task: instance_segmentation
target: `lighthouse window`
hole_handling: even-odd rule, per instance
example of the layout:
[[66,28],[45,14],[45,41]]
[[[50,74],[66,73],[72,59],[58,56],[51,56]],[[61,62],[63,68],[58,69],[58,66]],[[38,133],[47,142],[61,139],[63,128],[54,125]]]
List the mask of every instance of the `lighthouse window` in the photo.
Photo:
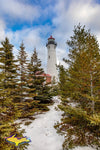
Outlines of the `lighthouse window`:
[[49,58],[50,60],[50,55]]

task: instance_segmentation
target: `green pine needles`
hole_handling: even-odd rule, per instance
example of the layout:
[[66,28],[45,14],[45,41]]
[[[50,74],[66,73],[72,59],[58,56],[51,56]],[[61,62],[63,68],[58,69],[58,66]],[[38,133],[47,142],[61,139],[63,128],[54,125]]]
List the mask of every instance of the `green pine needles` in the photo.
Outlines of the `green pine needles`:
[[[20,118],[27,118],[31,119],[35,118],[33,116],[35,112],[42,111],[47,111],[48,109],[48,105],[52,102],[51,99],[52,97],[50,93],[50,89],[51,88],[46,85],[46,80],[44,76],[40,76],[44,73],[42,66],[41,68],[41,62],[39,58],[38,60],[38,55],[35,49],[30,60],[28,60],[28,56],[25,50],[25,47],[23,41],[21,44],[19,50],[18,57],[14,58],[13,52],[13,48],[14,46],[10,43],[8,38],[4,38],[6,39],[1,43],[2,47],[0,49],[0,149],[5,150],[17,149],[15,147],[15,146],[10,144],[5,141],[4,137],[8,137],[14,134],[19,134],[17,135],[22,136],[22,133],[18,131],[19,126],[15,121]],[[26,148],[22,145],[22,149]]]
[[68,67],[66,70],[63,66],[59,66],[59,82],[60,94],[62,99],[62,103],[59,107],[60,109],[64,111],[64,116],[60,127],[61,131],[65,130],[63,131],[68,134],[67,135],[64,142],[63,146],[67,149],[71,148],[78,145],[89,145],[94,146],[95,144],[98,149],[100,146],[100,51],[98,43],[96,37],[90,33],[90,30],[86,30],[84,25],[83,27],[79,24],[80,25],[74,27],[73,36],[71,36],[70,40],[67,41],[67,45],[69,46],[69,50],[68,59],[64,58],[65,63],[67,63]]

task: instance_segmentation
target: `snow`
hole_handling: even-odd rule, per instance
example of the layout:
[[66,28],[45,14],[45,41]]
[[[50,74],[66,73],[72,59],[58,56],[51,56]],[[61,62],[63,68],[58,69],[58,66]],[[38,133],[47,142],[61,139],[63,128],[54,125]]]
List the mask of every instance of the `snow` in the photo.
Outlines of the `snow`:
[[[58,122],[60,122],[61,117],[63,112],[61,112],[61,111],[57,109],[56,111],[55,107],[60,103],[60,99],[58,97],[54,97],[54,103],[55,101],[54,105],[48,107],[51,109],[49,111],[42,114],[40,114],[36,115],[36,119],[33,121],[32,122],[30,125],[26,126],[23,123],[21,126],[22,129],[25,129],[26,133],[25,131],[24,136],[26,136],[30,138],[31,140],[30,144],[29,142],[28,150],[62,150],[62,145],[64,141],[64,136],[58,134],[56,129],[54,128],[54,124]],[[72,150],[96,150],[90,147],[77,147]]]
[[54,124],[58,121],[60,122],[62,112],[55,109],[56,105],[57,106],[59,102],[59,99],[58,101],[56,96],[54,99],[55,103],[54,105],[50,106],[49,105],[50,111],[47,112],[42,114],[37,115],[36,119],[29,125],[28,126],[22,125],[21,128],[24,129],[25,129],[26,133],[24,133],[24,136],[30,137],[31,141],[28,147],[28,150],[62,150],[62,146],[64,139],[64,137],[56,133],[57,132],[55,128],[54,129]]
[[85,147],[77,147],[71,150],[97,150],[91,147],[83,146]]

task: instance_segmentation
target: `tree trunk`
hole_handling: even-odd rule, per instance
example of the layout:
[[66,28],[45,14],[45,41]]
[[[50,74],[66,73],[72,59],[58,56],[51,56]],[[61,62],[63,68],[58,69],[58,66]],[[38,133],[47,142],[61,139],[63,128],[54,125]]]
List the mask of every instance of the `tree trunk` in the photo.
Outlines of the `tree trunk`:
[[91,91],[92,103],[92,109],[94,115],[94,106],[95,104],[93,98],[94,97],[93,92],[93,80],[92,71],[90,74],[90,79],[91,77],[90,82],[91,82],[90,87]]

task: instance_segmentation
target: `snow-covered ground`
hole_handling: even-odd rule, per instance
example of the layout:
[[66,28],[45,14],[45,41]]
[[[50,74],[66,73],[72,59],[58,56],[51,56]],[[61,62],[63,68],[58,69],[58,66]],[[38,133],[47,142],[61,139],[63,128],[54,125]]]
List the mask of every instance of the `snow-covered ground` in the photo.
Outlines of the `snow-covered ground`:
[[90,147],[84,146],[86,147],[77,147],[71,150],[97,150],[95,149]]
[[[50,111],[47,112],[42,114],[37,115],[35,120],[33,120],[31,124],[27,126],[26,126],[22,124],[21,127],[23,129],[25,129],[26,133],[25,131],[24,136],[30,137],[31,141],[29,144],[28,149],[29,150],[62,150],[62,145],[64,140],[64,136],[62,136],[58,134],[57,133],[55,127],[54,129],[54,124],[58,121],[60,122],[62,112],[55,109],[55,108],[59,103],[60,102],[58,98],[59,97],[54,97],[54,101],[55,101],[54,105],[50,106],[49,105]],[[87,147],[78,147],[72,150],[96,150],[88,147]]]
[[24,133],[25,136],[30,137],[31,141],[29,147],[28,145],[28,150],[62,150],[62,146],[64,139],[64,137],[56,133],[56,129],[54,128],[54,124],[58,121],[60,121],[62,112],[60,111],[55,110],[55,107],[58,105],[59,101],[55,96],[54,101],[55,101],[54,105],[50,106],[49,105],[50,111],[47,112],[42,114],[37,115],[36,119],[29,125],[27,126],[22,125],[22,128],[25,129],[26,133]]

